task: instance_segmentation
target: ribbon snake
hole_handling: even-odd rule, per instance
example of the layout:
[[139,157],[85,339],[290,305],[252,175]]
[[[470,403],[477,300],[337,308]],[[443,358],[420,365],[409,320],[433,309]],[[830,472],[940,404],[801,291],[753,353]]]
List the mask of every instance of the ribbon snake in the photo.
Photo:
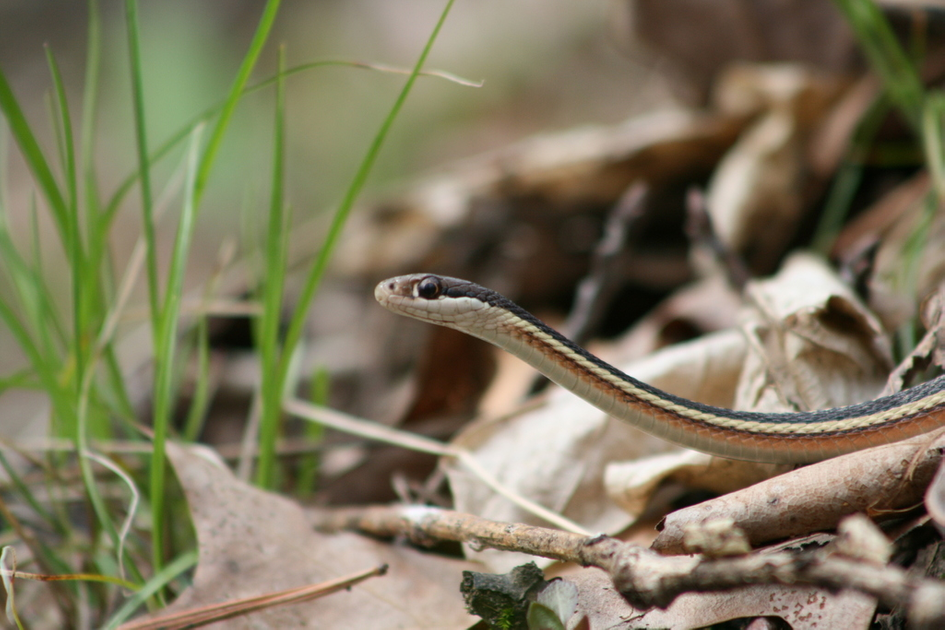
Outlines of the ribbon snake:
[[401,315],[452,328],[494,344],[533,366],[548,378],[609,415],[625,421],[646,432],[678,444],[718,456],[753,461],[793,463],[812,462],[877,445],[898,441],[929,431],[945,424],[945,376],[879,399],[838,408],[792,413],[771,413],[736,411],[715,407],[674,396],[635,379],[584,350],[500,294],[465,280],[429,274],[415,274],[384,280],[375,289],[375,298],[386,308]]

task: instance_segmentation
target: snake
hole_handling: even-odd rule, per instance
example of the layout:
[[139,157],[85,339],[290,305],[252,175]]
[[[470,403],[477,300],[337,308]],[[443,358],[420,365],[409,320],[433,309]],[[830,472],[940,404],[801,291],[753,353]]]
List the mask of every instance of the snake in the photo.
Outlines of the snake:
[[945,423],[945,375],[891,395],[843,407],[809,411],[769,413],[724,409],[679,397],[642,382],[588,352],[501,294],[467,280],[432,274],[422,273],[393,277],[377,284],[374,296],[381,305],[394,313],[460,331],[495,345],[524,361],[554,382],[610,416],[626,422],[646,432],[675,444],[725,458],[760,462],[801,464],[814,462],[927,433]]

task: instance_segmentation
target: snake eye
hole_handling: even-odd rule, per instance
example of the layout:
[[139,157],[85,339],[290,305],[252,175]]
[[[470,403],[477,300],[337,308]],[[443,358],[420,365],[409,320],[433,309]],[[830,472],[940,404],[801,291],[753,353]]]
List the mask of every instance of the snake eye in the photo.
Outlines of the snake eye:
[[426,299],[434,299],[439,293],[441,288],[439,282],[434,278],[425,278],[417,285],[416,290],[417,296]]

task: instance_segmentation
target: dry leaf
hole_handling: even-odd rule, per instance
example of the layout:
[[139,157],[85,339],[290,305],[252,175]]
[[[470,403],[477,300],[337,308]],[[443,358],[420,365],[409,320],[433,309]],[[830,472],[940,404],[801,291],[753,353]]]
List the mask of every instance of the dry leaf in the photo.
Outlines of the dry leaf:
[[812,123],[819,118],[838,93],[839,83],[826,81],[797,67],[735,68],[721,85],[720,102],[736,102],[728,108],[736,110],[753,109],[759,101],[766,109],[718,164],[707,191],[706,204],[717,236],[730,250],[741,253],[754,269],[769,270],[778,260],[793,237],[807,203],[802,193],[807,188],[806,145]]
[[[938,530],[945,535],[945,459],[939,465],[934,477],[927,490],[924,499],[926,508],[930,517]],[[939,450],[945,448],[945,439],[941,437],[937,441]]]
[[[745,357],[734,408],[758,411],[794,410],[793,403],[803,410],[846,405],[872,398],[881,388],[888,366],[888,349],[880,326],[851,292],[822,261],[809,256],[798,255],[791,258],[777,276],[750,284],[746,292],[756,307],[744,323],[754,351],[745,353],[743,337],[732,338],[740,347],[736,354],[729,348],[730,358]],[[676,452],[630,462],[610,464],[606,479],[609,495],[630,514],[640,514],[657,486],[669,479],[692,487],[725,493],[756,483],[788,469],[784,466],[717,459],[695,452]]]
[[161,613],[165,614],[213,603],[321,582],[385,563],[391,567],[387,575],[320,600],[262,611],[225,622],[225,628],[436,628],[469,626],[472,618],[464,611],[458,591],[462,571],[476,568],[468,563],[431,556],[409,548],[393,546],[351,534],[326,535],[314,532],[301,508],[292,501],[239,482],[209,449],[168,445],[168,454],[190,506],[199,544],[199,560],[192,586]]
[[874,76],[866,76],[859,79],[840,97],[832,108],[824,115],[823,119],[815,123],[816,130],[811,136],[807,159],[808,167],[819,178],[826,179],[832,176],[838,169],[853,145],[854,135],[869,109],[877,99],[881,89],[880,81]]
[[916,373],[920,374],[932,364],[940,368],[945,367],[945,353],[942,348],[945,343],[945,284],[942,284],[926,301],[922,309],[922,319],[926,332],[922,339],[889,377],[883,395],[900,391],[905,387],[907,382],[912,382]]
[[763,411],[814,410],[842,406],[873,399],[882,389],[891,365],[889,343],[880,324],[853,293],[820,258],[804,254],[791,256],[776,276],[749,284],[746,297],[755,305],[755,313],[744,323],[744,329],[758,352],[749,353],[739,386],[736,408]]
[[927,173],[921,172],[898,185],[847,223],[834,241],[831,256],[840,260],[843,266],[849,267],[865,256],[880,240],[885,238],[892,229],[911,209],[920,204],[922,200],[930,191],[930,181]]

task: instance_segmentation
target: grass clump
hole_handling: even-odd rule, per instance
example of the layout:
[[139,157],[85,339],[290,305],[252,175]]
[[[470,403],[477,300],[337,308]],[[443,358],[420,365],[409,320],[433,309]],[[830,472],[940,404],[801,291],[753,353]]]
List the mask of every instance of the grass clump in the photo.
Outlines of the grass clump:
[[[352,207],[453,3],[449,0],[433,33],[371,144],[333,217],[291,316],[287,334],[281,334],[290,216],[285,198],[286,78],[303,70],[347,62],[320,62],[287,69],[284,49],[279,52],[278,74],[252,86],[249,81],[264,51],[278,13],[279,0],[268,0],[262,10],[252,39],[223,99],[158,145],[149,138],[145,75],[137,1],[124,1],[132,126],[126,134],[134,139],[136,167],[109,195],[101,194],[94,155],[103,41],[98,2],[90,0],[87,54],[81,116],[78,131],[53,49],[46,50],[51,86],[48,106],[55,149],[43,148],[37,128],[0,67],[0,161],[15,150],[32,176],[31,233],[26,243],[14,234],[9,217],[15,209],[0,205],[0,321],[25,358],[25,367],[0,377],[0,393],[18,388],[41,392],[49,402],[49,447],[41,457],[27,454],[28,466],[14,465],[1,450],[0,463],[10,478],[9,496],[28,508],[28,523],[0,502],[4,539],[28,550],[27,565],[37,574],[72,578],[51,583],[59,623],[76,623],[78,610],[91,611],[93,625],[116,624],[146,603],[160,606],[169,586],[197,562],[184,506],[168,484],[165,449],[167,439],[196,438],[206,406],[206,369],[200,371],[192,408],[181,412],[178,386],[185,352],[182,325],[192,330],[198,363],[206,366],[207,318],[200,316],[182,324],[184,281],[202,207],[207,203],[209,184],[243,95],[266,88],[274,90],[268,216],[255,331],[261,373],[257,484],[272,488],[276,477],[275,443],[280,431],[282,393],[295,386],[289,369],[301,338],[304,320]],[[147,287],[147,316],[153,372],[146,418],[132,402],[136,397],[118,359],[121,323],[136,283],[142,275]],[[182,147],[183,157],[164,197],[173,200],[173,242],[163,272],[158,235],[162,221],[156,194],[156,165]],[[128,262],[114,260],[111,250],[116,220],[136,191],[142,234]],[[65,275],[43,267],[52,250],[64,260]],[[41,470],[44,480],[40,486],[24,476],[23,470]],[[120,456],[111,448],[119,439],[132,443]],[[39,225],[47,221],[53,226],[55,244]],[[183,436],[174,434],[175,422],[185,417]],[[0,179],[0,204],[10,186]],[[3,567],[12,569],[12,554],[4,554]],[[130,597],[108,582],[124,585]],[[13,607],[9,620],[20,625]]]

